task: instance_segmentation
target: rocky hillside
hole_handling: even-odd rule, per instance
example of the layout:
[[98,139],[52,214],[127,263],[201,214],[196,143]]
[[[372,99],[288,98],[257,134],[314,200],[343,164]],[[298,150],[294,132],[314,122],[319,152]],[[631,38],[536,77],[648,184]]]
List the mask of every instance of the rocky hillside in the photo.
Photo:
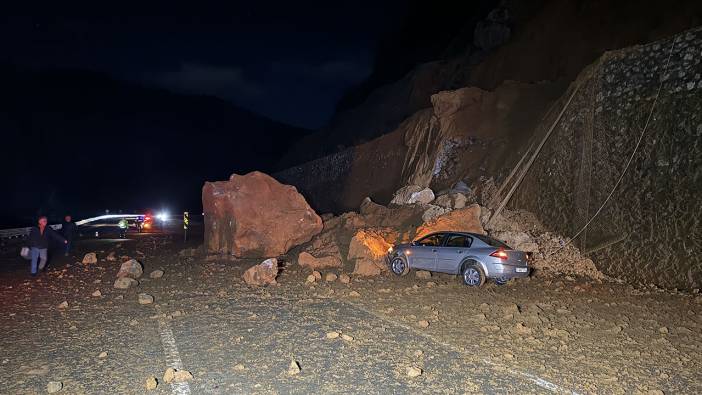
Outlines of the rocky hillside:
[[[606,0],[590,1],[568,0],[545,0],[531,1],[508,0],[498,2],[493,10],[478,7],[472,12],[486,12],[481,20],[465,19],[461,28],[453,38],[437,37],[445,51],[440,58],[417,66],[401,78],[384,84],[369,92],[364,101],[354,107],[346,107],[335,116],[328,127],[298,143],[287,153],[282,162],[287,167],[309,161],[333,152],[336,148],[354,146],[391,132],[408,117],[420,110],[432,107],[431,96],[441,91],[472,87],[493,91],[507,81],[537,83],[545,81],[561,83],[563,89],[589,64],[593,62],[606,51],[654,41],[702,24],[702,3],[694,0],[665,1],[661,0]],[[448,14],[465,11],[460,6],[446,7],[438,15],[434,5],[425,2],[425,12],[413,12],[414,18],[406,23],[416,26],[426,26],[425,18],[443,18],[449,23],[460,23]],[[402,39],[398,38],[398,47],[403,48]],[[418,45],[427,45],[417,39]]]
[[[694,204],[700,199],[699,176],[702,171],[699,148],[702,106],[701,28],[691,29],[648,44],[604,53],[605,49],[642,42],[670,33],[673,27],[699,23],[700,5],[684,2],[655,18],[640,14],[654,12],[654,2],[622,16],[619,7],[602,9],[606,3],[544,2],[543,7],[514,27],[507,43],[470,61],[474,64],[449,70],[444,61],[415,69],[406,79],[372,94],[343,125],[349,130],[362,130],[370,136],[392,131],[370,141],[287,170],[277,175],[282,181],[298,186],[317,210],[338,212],[356,208],[366,195],[382,203],[389,202],[394,191],[405,185],[416,185],[442,191],[462,180],[480,195],[491,178],[498,183],[484,203],[494,209],[511,188],[517,174],[527,171],[508,207],[529,209],[549,228],[572,237],[589,221],[609,195],[631,156],[655,100],[652,117],[644,139],[620,185],[587,230],[574,241],[582,251],[589,252],[602,272],[634,282],[649,282],[672,287],[697,288],[702,282],[699,223]],[[552,133],[528,170],[526,166],[549,129]],[[557,25],[572,22],[571,29],[547,26],[546,21],[558,19]],[[553,37],[562,28],[569,46]],[[443,72],[421,74],[438,66]],[[590,32],[596,20],[601,31]],[[457,89],[445,90],[446,85],[458,85]]]

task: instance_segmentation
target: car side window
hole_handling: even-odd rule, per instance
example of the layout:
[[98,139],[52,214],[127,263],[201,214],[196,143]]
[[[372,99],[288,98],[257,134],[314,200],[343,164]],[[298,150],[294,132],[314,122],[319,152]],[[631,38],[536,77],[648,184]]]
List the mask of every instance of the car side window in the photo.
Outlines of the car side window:
[[470,237],[463,235],[450,235],[446,243],[446,247],[463,247],[468,248],[471,246],[472,240]]
[[433,234],[435,235],[430,235],[424,238],[419,240],[416,244],[422,246],[427,246],[431,247],[440,246],[444,235],[442,234]]

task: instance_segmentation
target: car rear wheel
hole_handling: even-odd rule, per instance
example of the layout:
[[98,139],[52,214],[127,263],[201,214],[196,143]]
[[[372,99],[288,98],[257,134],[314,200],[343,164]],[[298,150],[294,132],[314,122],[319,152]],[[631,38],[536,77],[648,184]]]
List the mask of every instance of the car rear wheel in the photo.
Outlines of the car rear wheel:
[[501,286],[506,285],[509,281],[509,279],[505,278],[497,278],[494,280],[497,285]]
[[395,257],[391,262],[390,267],[393,273],[399,276],[403,276],[407,274],[409,271],[409,266],[403,259],[399,257]]
[[468,286],[473,287],[478,287],[482,286],[485,282],[485,275],[482,269],[479,265],[475,264],[467,264],[463,267],[462,274],[463,283]]

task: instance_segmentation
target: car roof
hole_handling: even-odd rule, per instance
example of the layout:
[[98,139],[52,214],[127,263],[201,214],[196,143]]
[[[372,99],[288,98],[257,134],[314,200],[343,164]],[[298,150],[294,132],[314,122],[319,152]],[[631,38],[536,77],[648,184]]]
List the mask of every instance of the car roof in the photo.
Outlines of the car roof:
[[487,236],[471,232],[457,231],[436,231],[423,236],[422,238],[433,235],[438,234],[447,234],[445,233],[462,235],[473,236]]

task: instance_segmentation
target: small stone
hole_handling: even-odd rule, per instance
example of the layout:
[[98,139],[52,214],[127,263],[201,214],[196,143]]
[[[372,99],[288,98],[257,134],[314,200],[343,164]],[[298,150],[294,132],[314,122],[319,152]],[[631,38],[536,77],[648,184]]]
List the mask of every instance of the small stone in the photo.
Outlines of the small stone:
[[315,271],[312,272],[312,276],[314,276],[315,281],[318,281],[322,279],[321,273],[315,270]]
[[411,378],[415,378],[421,375],[422,375],[423,372],[421,368],[416,367],[412,366],[410,366],[406,368],[406,375]]
[[192,373],[188,371],[184,370],[176,370],[174,376],[174,382],[185,382],[193,379]]
[[166,383],[170,383],[173,381],[175,373],[175,369],[171,368],[167,368],[163,376],[163,381]]
[[105,358],[108,356],[108,353],[104,351],[102,352],[98,355],[98,358],[104,359]]
[[429,327],[430,323],[426,320],[420,320],[417,324],[418,326],[422,328],[426,328]]
[[341,274],[339,277],[339,281],[342,283],[347,284],[349,284],[351,280],[349,275],[345,274]]
[[349,342],[354,340],[354,337],[346,334],[341,334],[341,338],[346,341],[350,341]]
[[419,358],[423,356],[423,354],[424,354],[422,350],[416,350],[413,355],[414,355],[415,358]]
[[335,273],[327,273],[325,276],[325,281],[330,282],[334,282],[338,277]]
[[427,279],[431,278],[431,273],[428,271],[420,270],[415,272],[415,277],[419,279]]
[[138,303],[142,305],[150,304],[154,302],[154,297],[151,295],[145,293],[141,293],[139,294],[138,295]]
[[154,376],[151,376],[146,379],[146,381],[145,386],[147,390],[151,391],[156,389],[158,385],[158,381],[157,380]]
[[298,362],[293,359],[292,359],[289,365],[289,367],[287,373],[292,376],[299,374],[301,370],[299,365]]
[[326,333],[326,338],[329,339],[335,339],[339,337],[340,335],[340,333],[335,331],[330,332]]
[[95,252],[92,252],[85,254],[82,260],[82,264],[95,264],[98,262],[96,253]]
[[50,381],[47,385],[47,392],[50,393],[56,393],[62,390],[63,388],[63,384],[62,382]]
[[139,285],[137,281],[131,278],[127,277],[121,277],[116,279],[114,283],[114,288],[119,289],[127,289],[134,286]]
[[149,275],[150,278],[153,279],[157,279],[161,278],[164,274],[164,271],[162,270],[153,270]]
[[668,328],[666,327],[660,327],[659,329],[659,333],[664,334],[668,334],[669,332]]
[[102,295],[100,290],[97,290],[95,291],[91,294],[93,297],[98,297],[102,296]]
[[242,364],[238,364],[233,367],[233,370],[238,371],[243,371],[245,370],[245,366]]
[[314,275],[312,274],[311,274],[307,276],[306,281],[308,283],[314,283],[316,280]]
[[61,303],[58,305],[59,310],[60,309],[65,309],[69,307],[69,305],[67,301],[65,301]]
[[352,297],[359,297],[362,295],[356,291],[351,291],[348,295]]

